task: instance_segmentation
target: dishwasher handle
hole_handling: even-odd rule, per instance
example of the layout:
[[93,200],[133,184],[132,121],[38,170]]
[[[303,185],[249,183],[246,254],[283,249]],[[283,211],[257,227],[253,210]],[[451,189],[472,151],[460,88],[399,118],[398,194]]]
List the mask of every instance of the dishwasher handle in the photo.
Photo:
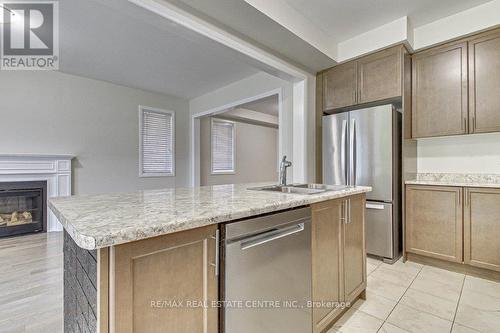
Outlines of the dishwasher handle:
[[295,225],[277,229],[272,230],[259,235],[251,237],[246,240],[241,240],[241,250],[246,250],[250,248],[264,244],[275,240],[295,234],[304,231],[304,223],[300,223]]

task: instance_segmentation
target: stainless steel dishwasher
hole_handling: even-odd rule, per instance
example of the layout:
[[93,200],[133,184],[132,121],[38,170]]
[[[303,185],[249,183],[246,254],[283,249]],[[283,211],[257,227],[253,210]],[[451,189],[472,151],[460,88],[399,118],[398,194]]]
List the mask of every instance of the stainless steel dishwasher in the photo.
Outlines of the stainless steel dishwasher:
[[225,238],[224,299],[225,303],[224,314],[224,323],[225,333],[253,333],[257,332],[268,333],[306,333],[312,331],[312,312],[306,303],[311,300],[311,208],[300,208],[283,212],[229,224],[225,228]]

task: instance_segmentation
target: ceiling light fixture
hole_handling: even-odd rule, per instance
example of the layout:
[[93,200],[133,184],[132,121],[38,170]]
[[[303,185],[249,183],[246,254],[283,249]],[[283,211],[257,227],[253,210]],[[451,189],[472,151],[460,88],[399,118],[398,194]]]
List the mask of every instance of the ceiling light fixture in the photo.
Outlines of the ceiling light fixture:
[[[15,15],[15,13],[13,11],[6,7],[0,4],[0,24],[8,23],[12,21],[12,19]],[[10,13],[10,19],[9,21],[5,21],[5,15],[8,13]]]

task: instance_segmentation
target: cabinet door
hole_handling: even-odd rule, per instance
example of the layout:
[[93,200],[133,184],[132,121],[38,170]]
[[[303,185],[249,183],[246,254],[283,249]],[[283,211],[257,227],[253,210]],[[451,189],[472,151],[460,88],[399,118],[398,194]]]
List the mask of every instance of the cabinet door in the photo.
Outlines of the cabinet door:
[[472,188],[466,189],[465,200],[464,241],[464,263],[475,266],[500,271],[500,243],[498,240],[500,233],[500,189]]
[[470,130],[471,133],[479,133],[500,131],[500,30],[495,31],[469,41],[469,100]]
[[430,186],[407,186],[406,191],[406,251],[417,254],[454,262],[462,262],[462,227],[463,223],[462,204],[462,188],[458,187]]
[[364,103],[386,99],[396,97],[402,95],[402,46],[397,47],[382,51],[358,60],[358,103]]
[[179,332],[214,333],[218,331],[218,312],[215,307],[191,306],[186,301],[193,301],[193,305],[207,303],[218,299],[218,281],[213,264],[215,260],[216,249],[215,235],[217,226],[210,226],[112,247],[110,253],[110,333],[175,333]]
[[356,104],[356,62],[350,62],[332,68],[323,74],[323,88],[324,94],[323,99],[323,110],[329,110],[354,105]]
[[467,43],[464,42],[441,47],[413,55],[412,72],[412,134],[413,138],[440,136],[463,134],[467,133],[468,101],[467,82]]
[[350,197],[347,201],[347,218],[343,220],[342,228],[343,230],[343,255],[344,289],[345,301],[352,302],[358,296],[360,292],[366,289],[366,263],[365,230],[365,194]]
[[[328,301],[329,302],[343,302],[343,291],[341,281],[341,218],[343,204],[343,200],[332,200],[312,205],[312,298],[314,302]],[[321,332],[339,315],[342,310],[334,307],[313,307],[313,332]]]

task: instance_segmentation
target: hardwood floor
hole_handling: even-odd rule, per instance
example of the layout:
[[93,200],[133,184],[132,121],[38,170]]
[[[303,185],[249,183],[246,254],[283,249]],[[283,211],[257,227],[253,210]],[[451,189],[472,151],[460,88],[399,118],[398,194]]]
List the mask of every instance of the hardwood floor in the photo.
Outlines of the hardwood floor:
[[45,332],[58,333],[63,331],[63,235],[61,231],[56,233],[41,233],[0,239],[0,333],[24,333]]

